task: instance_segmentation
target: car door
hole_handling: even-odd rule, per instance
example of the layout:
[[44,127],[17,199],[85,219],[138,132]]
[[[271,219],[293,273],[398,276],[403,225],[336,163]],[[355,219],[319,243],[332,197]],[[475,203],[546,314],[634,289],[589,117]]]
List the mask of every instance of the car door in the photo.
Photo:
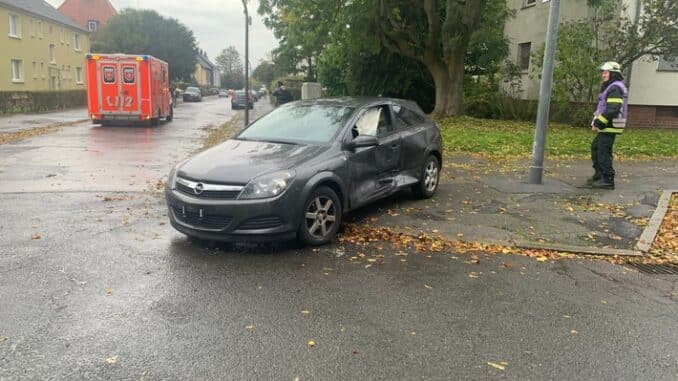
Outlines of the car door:
[[404,176],[409,176],[406,178],[401,178],[403,182],[409,183],[416,180],[422,167],[423,162],[426,158],[428,145],[427,132],[430,123],[425,117],[410,109],[405,105],[394,103],[392,107],[393,112],[394,124],[398,133],[401,138],[401,162],[399,166],[400,170]]
[[391,113],[388,105],[379,105],[367,109],[359,117],[351,133],[349,140],[361,135],[374,136],[378,138],[378,145],[373,147],[356,148],[347,153],[351,182],[350,198],[352,207],[356,207],[394,192],[396,188],[396,177],[400,160],[401,146],[400,136],[396,133],[391,118]]

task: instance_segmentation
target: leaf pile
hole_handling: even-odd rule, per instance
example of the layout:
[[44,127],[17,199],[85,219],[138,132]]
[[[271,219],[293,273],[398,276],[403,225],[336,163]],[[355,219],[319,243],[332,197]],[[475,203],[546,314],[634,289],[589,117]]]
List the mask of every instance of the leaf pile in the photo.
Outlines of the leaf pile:
[[[409,234],[394,231],[386,227],[378,227],[367,224],[347,224],[339,238],[340,243],[357,245],[363,247],[366,252],[368,248],[373,250],[372,258],[366,259],[370,263],[381,264],[385,255],[377,253],[384,252],[384,243],[389,243],[394,249],[402,249],[406,248],[413,249],[420,253],[430,253],[453,252],[463,254],[467,253],[510,254],[516,254],[535,258],[540,261],[575,256],[573,255],[544,250],[530,250],[507,246],[457,240],[453,241],[430,235],[422,231],[417,234]],[[358,260],[367,256],[363,253],[359,253],[356,257],[350,257],[349,260]]]
[[671,199],[668,209],[656,237],[650,250],[650,254],[657,262],[664,263],[671,263],[678,264],[678,194],[674,194]]

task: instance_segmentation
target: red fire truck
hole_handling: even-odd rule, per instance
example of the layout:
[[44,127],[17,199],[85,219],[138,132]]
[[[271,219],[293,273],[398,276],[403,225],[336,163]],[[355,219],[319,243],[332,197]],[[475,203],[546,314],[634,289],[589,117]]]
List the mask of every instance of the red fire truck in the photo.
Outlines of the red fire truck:
[[87,89],[89,114],[94,123],[108,124],[115,121],[149,121],[155,125],[162,117],[171,122],[173,116],[173,106],[169,86],[168,63],[148,55],[108,54],[86,54],[87,78]]

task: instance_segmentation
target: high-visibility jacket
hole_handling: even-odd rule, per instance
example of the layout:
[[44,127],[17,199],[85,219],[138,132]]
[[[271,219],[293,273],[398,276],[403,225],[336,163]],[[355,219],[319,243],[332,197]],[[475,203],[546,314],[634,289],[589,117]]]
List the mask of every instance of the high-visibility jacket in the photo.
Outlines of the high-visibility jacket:
[[602,133],[610,133],[621,134],[626,126],[626,120],[628,112],[628,91],[625,85],[622,81],[614,81],[605,88],[599,95],[599,101],[594,116],[593,123]]

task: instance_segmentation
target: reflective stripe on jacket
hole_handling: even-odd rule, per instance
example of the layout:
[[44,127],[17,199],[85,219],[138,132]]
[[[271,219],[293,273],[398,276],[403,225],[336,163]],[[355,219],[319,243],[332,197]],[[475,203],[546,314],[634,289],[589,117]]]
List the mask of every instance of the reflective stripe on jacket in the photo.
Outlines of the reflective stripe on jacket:
[[593,124],[602,132],[607,133],[621,134],[626,126],[626,121],[628,110],[628,91],[625,85],[622,81],[614,81],[603,90],[599,95],[599,101],[594,116]]

